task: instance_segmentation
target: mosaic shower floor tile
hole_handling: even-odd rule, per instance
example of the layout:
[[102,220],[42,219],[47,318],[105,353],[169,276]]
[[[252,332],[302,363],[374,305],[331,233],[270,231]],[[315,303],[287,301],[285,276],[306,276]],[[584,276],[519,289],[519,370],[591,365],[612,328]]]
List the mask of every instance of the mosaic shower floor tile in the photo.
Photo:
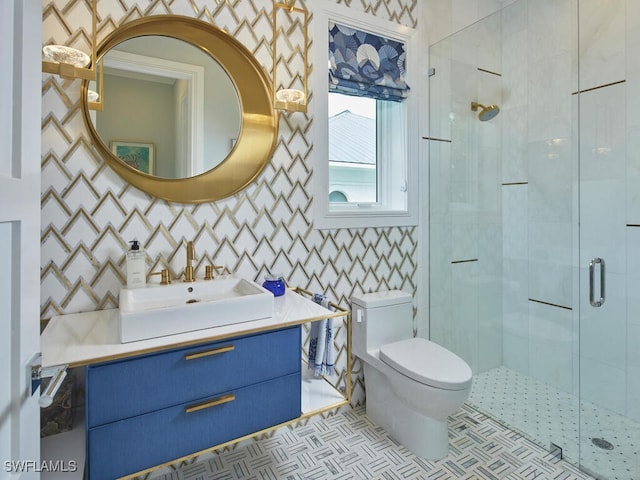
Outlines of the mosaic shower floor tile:
[[547,448],[553,443],[563,448],[563,457],[572,463],[579,464],[586,471],[599,473],[608,480],[640,480],[640,423],[588,402],[579,402],[577,397],[514,370],[504,367],[499,367],[475,376],[469,403],[540,445]]
[[367,417],[364,406],[303,426],[279,429],[272,438],[244,442],[233,449],[217,454],[208,452],[190,463],[164,469],[149,476],[148,480],[404,480],[442,480],[455,479],[478,480],[523,480],[527,479],[586,480],[591,478],[574,467],[558,459],[543,449],[469,406],[465,406],[449,419],[450,452],[447,457],[439,461],[428,461],[413,454],[401,445]]

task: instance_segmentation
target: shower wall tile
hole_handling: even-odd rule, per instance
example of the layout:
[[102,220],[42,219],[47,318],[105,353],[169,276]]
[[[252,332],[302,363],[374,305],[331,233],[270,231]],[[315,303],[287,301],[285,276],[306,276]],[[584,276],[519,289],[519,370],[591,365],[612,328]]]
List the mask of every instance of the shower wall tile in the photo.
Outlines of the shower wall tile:
[[624,273],[626,269],[626,250],[625,246],[626,232],[626,183],[624,179],[614,180],[607,180],[581,181],[581,226],[581,258],[588,260],[599,257],[605,259],[608,272]]
[[482,278],[502,278],[503,245],[502,224],[498,215],[497,219],[493,217],[486,217],[484,222],[480,223],[478,227],[478,256],[482,263],[480,274]]
[[452,200],[451,175],[452,177],[451,158],[451,143],[439,141],[429,141],[429,171],[430,183],[436,188],[431,188],[429,192],[429,211],[431,223],[440,223],[448,221],[451,215],[450,206]]
[[[572,313],[572,326],[575,340],[572,347],[573,371],[573,388],[572,393],[578,396],[580,387],[579,382],[580,360],[580,345],[579,341],[580,323],[581,322],[580,315],[581,313],[580,308],[573,308]],[[577,257],[574,261],[573,274],[573,293],[574,305],[578,305],[580,297],[580,290],[582,286],[580,284],[580,275],[579,260]],[[574,229],[576,233],[573,235],[577,236],[577,225]],[[574,259],[578,254],[577,250],[574,254]]]
[[633,324],[629,323],[627,327],[627,406],[626,412],[629,417],[640,422],[640,402],[637,401],[640,399],[640,324]]
[[502,365],[502,233],[502,226],[498,223],[480,225],[478,239],[478,311],[478,372],[484,372]]
[[535,378],[564,391],[571,392],[573,379],[572,345],[575,339],[572,330],[572,316],[570,310],[537,303],[529,302],[529,329],[530,343],[529,347],[530,359],[530,374]]
[[454,32],[454,28],[452,24],[452,8],[451,1],[441,1],[437,2],[423,2],[421,24],[425,26],[424,33],[428,45],[430,46],[442,41],[449,35]]
[[[474,23],[481,18],[478,9],[479,0],[451,0],[452,14],[454,25],[458,29],[464,28]],[[495,0],[492,0],[493,3],[500,3]],[[495,10],[499,8],[497,4]]]
[[[503,39],[502,64],[501,74],[505,90],[504,103],[505,108],[514,108],[520,106],[528,106],[528,78],[527,78],[529,66],[529,35],[526,24],[513,31],[505,32]],[[518,6],[518,10],[523,11],[526,21],[526,2],[520,2],[511,8]],[[506,29],[506,23],[503,23],[503,29]]]
[[[504,329],[502,337],[504,342],[502,348],[503,354],[503,365],[508,368],[526,375],[530,375],[530,354],[529,350],[530,346],[530,341],[528,335],[523,336],[511,334],[508,329]],[[510,314],[506,313],[504,320],[506,324],[511,324]]]
[[527,2],[519,2],[508,7],[503,10],[503,25],[502,84],[503,91],[501,108],[502,136],[501,142],[503,163],[502,178],[502,183],[521,182],[526,180],[526,156],[528,140],[528,72],[529,40],[527,28]]
[[[572,296],[573,292],[572,283],[572,227],[570,223],[535,222],[531,221],[529,225],[529,298],[565,307],[571,307],[573,303]],[[529,213],[535,207],[530,198]]]
[[485,18],[482,22],[477,23],[477,28],[476,32],[478,43],[480,47],[476,51],[475,65],[480,68],[496,73],[502,73],[502,51],[501,38],[502,34],[501,29],[501,15],[497,14]]
[[452,315],[451,320],[455,333],[455,340],[446,346],[468,363],[474,373],[479,372],[478,342],[479,326],[478,303],[479,299],[478,286],[478,280],[479,262],[470,262],[451,265],[452,275]]
[[451,300],[451,272],[452,250],[452,229],[450,223],[439,223],[430,225],[430,301],[432,307],[438,307],[449,305]]
[[[481,42],[479,38],[477,24],[469,24],[469,26],[458,32],[450,38],[451,50],[451,58],[457,62],[477,68],[477,53],[481,46]],[[454,87],[452,91],[457,92],[457,91]]]
[[432,2],[424,2],[422,19],[426,32],[429,46],[431,45],[491,14],[498,11],[502,7],[514,2],[516,0],[440,0]]
[[587,167],[581,169],[581,178],[592,180],[624,178],[625,172],[626,138],[627,84],[622,83],[580,94],[580,113],[581,161]]
[[[571,87],[572,79],[572,57],[570,53],[563,53],[546,56],[540,60],[529,63],[528,78],[528,98],[529,102],[528,121],[528,134],[530,142],[543,142],[556,138],[567,138],[571,136],[572,128],[572,112],[569,94],[573,91]],[[536,43],[530,39],[530,52],[538,50]]]
[[528,191],[529,188],[527,184],[519,184],[517,185],[506,185],[502,186],[502,197],[503,255],[505,259],[509,259],[521,261],[528,261],[529,256],[528,243],[529,210]]
[[451,102],[451,140],[455,143],[459,144],[463,143],[473,150],[478,139],[471,137],[475,132],[474,128],[477,121],[477,112],[471,111],[471,102],[477,98],[478,92],[477,80],[478,80],[476,63],[467,63],[463,60],[454,57],[451,63],[451,91],[452,89]]
[[627,415],[633,419],[640,422],[640,376],[640,227],[628,227],[627,232],[627,274],[626,297],[626,373],[627,395]]
[[627,171],[626,122],[626,87],[624,83],[580,94],[580,203],[581,253],[584,258],[600,257],[606,259],[608,272],[626,273],[625,251],[626,235],[627,186],[626,175]]
[[579,15],[580,28],[579,32],[580,56],[580,89],[582,90],[615,82],[626,79],[626,41],[625,37],[626,15],[626,0],[580,0]]
[[572,52],[577,39],[577,22],[576,18],[577,8],[577,0],[537,0],[527,2],[529,10],[528,15],[528,30],[530,38],[529,42],[531,46],[530,55],[530,63],[535,64],[548,58]]
[[620,414],[624,415],[626,411],[627,391],[627,387],[626,383],[627,377],[625,371],[581,356],[580,375],[580,393],[581,399],[591,402]]
[[636,129],[640,127],[640,3],[635,0],[626,0],[626,10],[625,14],[626,20],[626,76],[627,100],[626,98],[627,112],[627,127]]
[[[606,298],[604,304],[600,307],[592,307],[589,302],[589,275],[587,267],[580,271],[582,276],[580,284],[585,286],[581,295],[580,324],[580,355],[582,359],[587,358],[619,369],[624,370],[626,363],[627,305],[626,295],[627,291],[627,275],[606,271]],[[595,299],[599,298],[600,288],[598,268],[596,270]]]
[[[509,5],[505,2],[501,11],[502,19],[501,27],[503,39],[508,39],[512,40],[514,35],[516,35],[524,31],[528,28],[528,10],[529,6],[527,1],[516,1]],[[508,43],[502,42],[503,53],[508,50],[511,45]]]
[[[497,74],[501,73],[502,56],[500,42],[500,15],[493,15],[476,24],[471,25],[447,40],[451,46],[451,58],[457,62],[470,67],[474,74],[479,72],[483,75],[492,75],[478,70],[479,68]],[[478,88],[477,78],[472,78],[474,87]],[[500,79],[497,75],[492,76]],[[458,92],[454,87],[453,91]],[[481,99],[479,103],[484,103]]]
[[443,305],[435,306],[431,305],[429,312],[430,312],[429,321],[429,339],[438,344],[444,346],[448,349],[456,342],[457,330],[452,321],[452,309],[450,305]]
[[527,172],[528,133],[527,106],[522,106],[511,108],[504,108],[501,112],[503,129],[502,142],[502,175],[501,179],[502,183],[507,183],[526,182],[528,177]]
[[626,300],[626,306],[627,310],[626,315],[628,323],[633,325],[640,326],[640,227],[627,227],[626,232],[627,260],[627,277]]
[[466,217],[456,217],[452,226],[452,246],[451,261],[460,261],[473,259],[477,259],[479,255],[478,248],[478,225],[474,223],[457,223],[469,220],[473,221],[474,219]]
[[[628,127],[626,136],[627,154],[626,179],[626,223],[631,224],[640,225],[640,125],[637,127]],[[632,85],[627,85],[628,99],[632,89]],[[636,81],[640,86],[640,75]],[[640,88],[636,96],[640,99]],[[628,114],[627,118],[631,117]]]
[[528,293],[529,289],[528,208],[528,185],[504,185],[502,189],[502,209],[503,223],[502,231],[503,259],[502,274],[503,290],[502,300],[503,320],[503,361],[505,365],[525,374],[529,373],[528,313],[529,309]]
[[627,30],[626,80],[625,84],[626,96],[625,100],[626,110],[626,122],[627,168],[626,172],[627,184],[627,223],[640,224],[640,2],[633,0],[628,0],[626,6]]
[[527,178],[529,185],[529,200],[530,204],[529,217],[532,222],[554,222],[571,223],[573,218],[573,191],[577,166],[571,155],[571,148],[567,137],[551,137],[555,140],[538,141],[530,143],[527,150]]
[[445,140],[451,140],[451,120],[450,115],[452,111],[451,86],[452,78],[451,79],[452,72],[451,61],[449,57],[448,41],[445,40],[436,47],[431,48],[429,59],[430,67],[435,69],[435,75],[429,77],[428,86],[429,84],[429,137]]

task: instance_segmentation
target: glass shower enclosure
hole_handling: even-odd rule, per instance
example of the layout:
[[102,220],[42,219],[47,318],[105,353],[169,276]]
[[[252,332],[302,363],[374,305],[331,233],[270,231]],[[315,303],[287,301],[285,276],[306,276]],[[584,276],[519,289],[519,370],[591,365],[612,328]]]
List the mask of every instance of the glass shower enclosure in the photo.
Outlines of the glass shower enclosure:
[[475,374],[470,404],[550,451],[559,447],[564,458],[601,479],[640,480],[640,147],[640,57],[640,3],[636,0],[519,0],[477,23],[429,47],[429,62],[435,73],[430,77],[429,160],[429,212],[430,338],[465,358]]

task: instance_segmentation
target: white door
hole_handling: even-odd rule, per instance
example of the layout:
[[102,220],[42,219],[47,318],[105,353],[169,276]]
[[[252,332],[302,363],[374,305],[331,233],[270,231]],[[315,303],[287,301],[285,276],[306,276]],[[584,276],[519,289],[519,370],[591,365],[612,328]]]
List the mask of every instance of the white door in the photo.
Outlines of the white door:
[[27,366],[34,354],[39,351],[40,267],[40,152],[41,82],[41,42],[42,2],[38,0],[0,0],[0,285],[0,479],[24,479],[39,478],[40,449],[38,393],[32,397]]

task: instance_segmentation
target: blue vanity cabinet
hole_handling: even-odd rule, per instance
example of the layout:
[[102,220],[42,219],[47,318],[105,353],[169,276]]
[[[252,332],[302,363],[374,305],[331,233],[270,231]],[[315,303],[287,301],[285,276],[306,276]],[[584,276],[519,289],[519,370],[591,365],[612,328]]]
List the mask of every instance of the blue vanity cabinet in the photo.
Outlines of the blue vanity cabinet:
[[173,460],[299,417],[301,413],[301,334],[298,326],[161,352],[87,367],[86,407],[87,433],[87,473],[90,480],[114,479]]

